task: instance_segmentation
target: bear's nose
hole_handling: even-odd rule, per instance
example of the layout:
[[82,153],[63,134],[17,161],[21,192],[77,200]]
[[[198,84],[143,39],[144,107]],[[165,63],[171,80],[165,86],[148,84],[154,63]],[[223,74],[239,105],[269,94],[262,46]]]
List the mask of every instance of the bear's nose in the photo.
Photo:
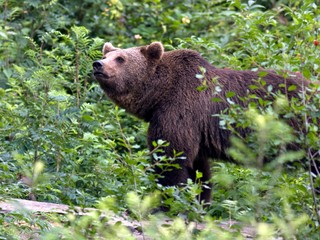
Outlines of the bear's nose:
[[96,71],[102,70],[101,69],[103,65],[102,61],[98,60],[100,61],[95,61],[93,64],[93,69]]

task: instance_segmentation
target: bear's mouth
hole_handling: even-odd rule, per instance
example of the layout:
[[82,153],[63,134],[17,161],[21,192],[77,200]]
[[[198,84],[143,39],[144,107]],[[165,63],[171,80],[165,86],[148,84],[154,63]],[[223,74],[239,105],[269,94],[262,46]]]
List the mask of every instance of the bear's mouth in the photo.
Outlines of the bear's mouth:
[[107,79],[111,77],[109,75],[99,71],[94,71],[93,75],[94,75],[96,79]]

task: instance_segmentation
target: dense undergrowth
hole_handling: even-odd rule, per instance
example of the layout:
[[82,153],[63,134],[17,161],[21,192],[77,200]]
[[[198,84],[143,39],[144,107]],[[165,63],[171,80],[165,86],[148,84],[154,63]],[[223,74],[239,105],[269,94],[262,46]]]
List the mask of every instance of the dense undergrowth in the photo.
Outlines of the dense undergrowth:
[[[149,220],[149,226],[141,225],[142,232],[155,239],[242,239],[238,231],[232,233],[217,227],[213,221],[232,219],[256,229],[258,239],[269,239],[275,236],[281,236],[285,239],[320,239],[319,228],[319,197],[312,193],[319,184],[319,178],[313,184],[310,180],[310,173],[300,163],[301,158],[306,165],[319,160],[319,155],[311,155],[320,145],[319,135],[320,101],[319,87],[320,63],[320,49],[318,45],[320,26],[320,10],[315,1],[201,1],[138,1],[102,0],[68,1],[59,0],[35,1],[2,0],[0,16],[0,199],[18,198],[88,207],[96,207],[106,213],[112,212],[120,215],[124,212],[130,212],[131,217],[140,221]],[[229,111],[221,113],[220,126],[235,131],[234,127],[252,127],[253,133],[246,139],[240,139],[235,132],[229,154],[247,167],[212,160],[213,182],[212,205],[205,209],[196,199],[203,183],[190,181],[182,188],[165,188],[157,184],[152,169],[153,164],[170,165],[170,159],[158,158],[160,163],[151,163],[150,155],[161,153],[162,146],[168,143],[158,141],[156,150],[151,153],[147,150],[145,137],[147,124],[129,115],[110,102],[104,95],[92,76],[92,62],[100,58],[102,45],[106,41],[113,42],[114,46],[125,47],[147,44],[154,40],[163,42],[168,50],[180,48],[190,48],[198,51],[215,66],[224,68],[256,70],[262,68],[293,74],[301,74],[313,83],[299,100],[289,102],[285,96],[276,98],[275,102],[257,99],[258,104],[242,109],[231,102]],[[96,213],[83,217],[68,216],[60,221],[57,217],[37,218],[26,212],[0,214],[0,239],[19,239],[19,234],[35,232],[44,239],[132,238],[131,233],[121,225],[105,226],[108,218],[102,218]],[[172,207],[167,215],[175,221],[169,226],[160,226],[159,221],[165,217],[161,214],[152,214],[161,201]],[[301,128],[291,130],[279,117],[286,119],[301,118]],[[270,153],[276,153],[276,159],[262,168],[256,160]],[[300,143],[301,149],[289,152],[280,150],[286,143],[294,141]],[[194,231],[194,225],[189,221],[204,222],[208,225],[204,231]],[[293,163],[288,169],[280,164],[289,161]],[[213,92],[213,101],[219,101],[217,92]],[[52,227],[51,222],[60,222],[59,227]],[[17,225],[18,221],[26,222],[21,226]]]

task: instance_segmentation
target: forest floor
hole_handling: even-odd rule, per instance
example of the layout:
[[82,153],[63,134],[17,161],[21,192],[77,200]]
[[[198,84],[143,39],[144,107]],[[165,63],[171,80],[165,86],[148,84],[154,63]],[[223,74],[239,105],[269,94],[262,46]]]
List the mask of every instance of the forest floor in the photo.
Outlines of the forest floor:
[[[0,202],[0,214],[8,214],[12,212],[19,211],[29,211],[33,214],[40,215],[48,213],[63,214],[73,213],[77,216],[87,215],[91,211],[97,210],[98,209],[90,208],[71,207],[64,204],[59,204],[18,199],[13,199]],[[113,225],[117,223],[121,222],[122,225],[127,227],[138,240],[143,239],[150,239],[142,233],[139,229],[141,229],[141,224],[145,224],[146,222],[142,223],[138,221],[130,219],[126,216],[120,216],[115,215],[111,216],[108,216],[108,224]],[[249,226],[245,226],[241,228],[241,233],[244,239],[254,239],[256,234],[254,228]],[[232,220],[226,221],[217,221],[217,226],[229,231],[233,231],[232,226],[239,223]],[[20,239],[37,239],[37,228],[33,236],[32,233],[28,234],[23,233]],[[200,231],[206,228],[206,225],[203,223],[196,223],[196,230]],[[171,220],[169,219],[160,224],[170,225]],[[52,223],[53,228],[57,223]],[[24,224],[23,222],[19,222],[16,224]]]

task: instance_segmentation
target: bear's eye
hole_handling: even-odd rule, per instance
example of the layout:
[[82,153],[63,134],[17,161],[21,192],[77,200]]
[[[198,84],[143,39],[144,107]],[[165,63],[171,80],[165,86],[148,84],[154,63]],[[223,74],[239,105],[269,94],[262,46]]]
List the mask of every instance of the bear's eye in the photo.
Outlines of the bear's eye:
[[122,57],[117,57],[115,60],[119,63],[122,63],[126,60]]

